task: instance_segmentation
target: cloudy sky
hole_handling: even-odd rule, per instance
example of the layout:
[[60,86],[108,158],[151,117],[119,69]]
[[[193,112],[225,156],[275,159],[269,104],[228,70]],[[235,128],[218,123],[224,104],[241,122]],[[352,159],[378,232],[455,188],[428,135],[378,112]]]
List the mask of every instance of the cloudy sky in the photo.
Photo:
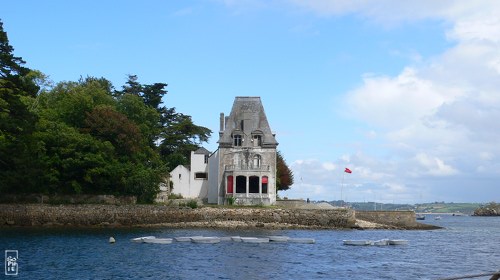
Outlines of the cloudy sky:
[[[28,66],[48,74],[53,81],[76,80],[86,75],[108,78],[118,89],[125,83],[127,74],[137,74],[141,83],[165,82],[169,84],[165,104],[193,117],[194,122],[214,130],[213,137],[206,147],[213,152],[217,147],[219,112],[229,113],[235,96],[260,96],[284,157],[295,173],[295,184],[280,196],[321,200],[374,201],[387,203],[450,202],[500,202],[500,1],[472,1],[430,0],[410,1],[388,0],[270,0],[126,1],[5,0],[0,15],[16,55],[25,58]],[[351,174],[343,173],[346,167],[352,170]]]

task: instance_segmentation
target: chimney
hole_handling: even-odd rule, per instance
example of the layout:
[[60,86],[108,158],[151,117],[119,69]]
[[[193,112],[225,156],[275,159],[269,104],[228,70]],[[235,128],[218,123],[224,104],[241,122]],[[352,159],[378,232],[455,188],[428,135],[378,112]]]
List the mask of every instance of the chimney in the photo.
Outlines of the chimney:
[[220,132],[223,132],[224,131],[225,121],[224,113],[220,113]]

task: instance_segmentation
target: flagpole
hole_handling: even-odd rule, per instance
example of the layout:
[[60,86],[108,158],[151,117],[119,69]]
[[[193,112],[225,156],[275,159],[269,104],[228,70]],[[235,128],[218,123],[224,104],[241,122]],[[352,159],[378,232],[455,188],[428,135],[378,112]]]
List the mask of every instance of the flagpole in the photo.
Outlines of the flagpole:
[[343,197],[342,199],[343,195],[343,188],[344,184],[345,172],[343,172],[343,175],[341,187],[341,197],[340,195],[341,202],[341,206],[344,206]]

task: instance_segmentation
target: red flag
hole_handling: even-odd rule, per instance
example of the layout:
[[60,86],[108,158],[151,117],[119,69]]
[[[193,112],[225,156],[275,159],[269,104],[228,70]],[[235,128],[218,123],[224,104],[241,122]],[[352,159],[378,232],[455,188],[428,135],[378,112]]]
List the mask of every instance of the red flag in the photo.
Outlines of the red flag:
[[349,168],[345,168],[344,172],[348,173],[352,173],[352,172]]

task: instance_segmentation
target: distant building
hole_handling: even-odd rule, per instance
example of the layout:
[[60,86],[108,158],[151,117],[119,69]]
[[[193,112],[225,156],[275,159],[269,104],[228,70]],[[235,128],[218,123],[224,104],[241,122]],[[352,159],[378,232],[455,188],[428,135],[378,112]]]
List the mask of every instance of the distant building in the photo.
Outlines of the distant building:
[[226,204],[229,197],[234,197],[237,204],[252,205],[270,205],[276,202],[276,149],[278,144],[270,128],[260,97],[236,97],[230,115],[226,117],[221,112],[220,119],[219,146],[217,151],[211,154],[203,148],[191,153],[191,166],[188,168],[184,166],[178,166],[170,173],[173,184],[172,193],[181,194],[186,198],[198,198],[207,201],[212,204]]

